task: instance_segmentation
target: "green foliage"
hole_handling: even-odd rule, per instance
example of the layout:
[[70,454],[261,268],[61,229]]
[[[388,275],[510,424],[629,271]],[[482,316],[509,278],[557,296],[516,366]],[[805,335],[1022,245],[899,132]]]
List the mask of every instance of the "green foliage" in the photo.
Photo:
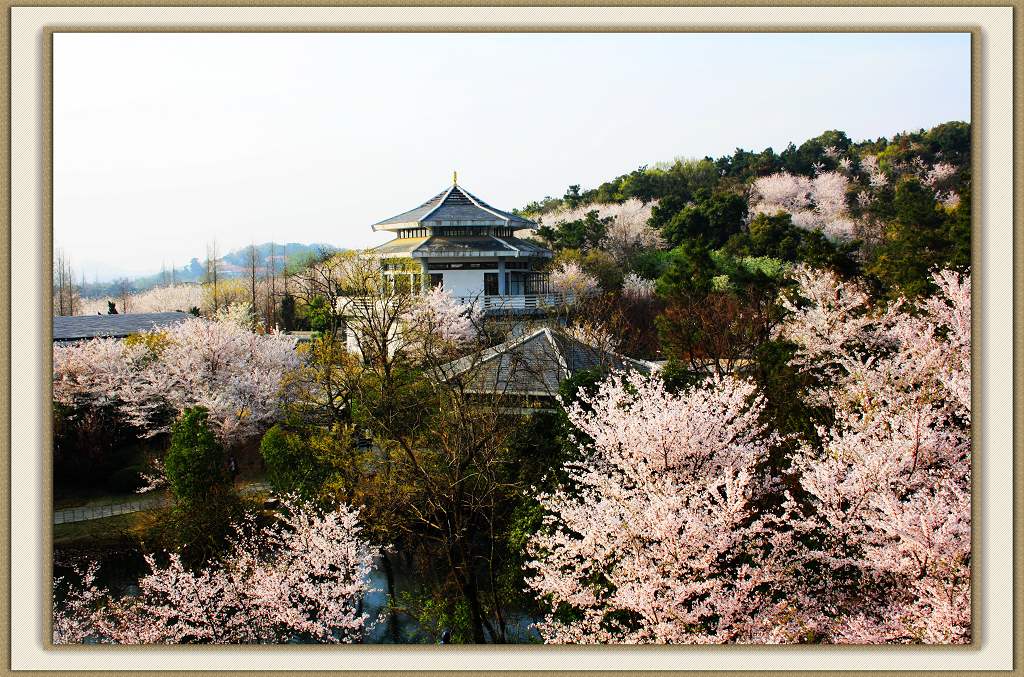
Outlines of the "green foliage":
[[307,316],[311,330],[317,332],[325,332],[333,327],[334,317],[333,310],[328,302],[321,296],[316,296],[309,304],[307,308]]
[[785,262],[803,262],[815,267],[831,268],[845,275],[853,274],[859,268],[853,256],[856,244],[841,244],[830,241],[820,231],[808,231],[793,225],[790,215],[784,212],[775,215],[759,214],[751,221],[747,231],[733,236],[725,245],[724,250],[735,257],[766,257]]
[[624,275],[623,269],[616,261],[612,255],[605,251],[597,249],[593,249],[583,254],[580,261],[584,270],[596,278],[602,290],[608,291],[621,288]]
[[281,302],[281,318],[284,331],[291,331],[296,328],[296,301],[294,296],[289,293],[285,293]]
[[586,250],[595,249],[606,234],[607,227],[611,222],[611,217],[601,218],[595,209],[586,213],[584,219],[561,223],[554,227],[542,226],[537,229],[537,234],[555,250],[570,249]]
[[828,170],[836,169],[836,162],[825,155],[825,149],[832,146],[841,152],[847,151],[852,145],[846,133],[838,130],[829,130],[818,136],[805,142],[798,147],[791,144],[779,155],[783,166],[788,172],[811,176],[814,172],[814,163],[823,163]]
[[671,260],[672,256],[670,252],[658,250],[647,250],[639,253],[631,259],[630,264],[631,269],[642,278],[650,280],[655,280],[661,276],[667,268]]
[[937,201],[933,191],[911,177],[900,182],[895,191],[894,202],[894,219],[888,224],[883,242],[875,250],[873,259],[868,266],[868,271],[876,276],[892,294],[902,293],[912,298],[931,292],[933,286],[930,280],[931,271],[937,268],[966,266],[969,262],[970,240],[969,200],[952,214],[947,213]]
[[171,443],[164,462],[166,473],[174,503],[169,516],[169,538],[188,564],[197,565],[216,555],[222,547],[231,523],[238,517],[240,506],[228,468],[224,449],[214,436],[208,421],[208,412],[202,407],[186,408],[172,427]]
[[659,295],[666,296],[686,296],[690,297],[705,295],[712,289],[713,279],[719,272],[711,255],[710,250],[701,240],[685,242],[671,252],[671,257],[665,271],[657,280],[656,288]]
[[662,368],[658,370],[658,375],[669,392],[678,393],[697,384],[706,379],[706,375],[695,372],[682,362],[675,357],[671,357]]
[[209,427],[208,412],[202,407],[186,408],[172,427],[171,442],[165,461],[166,472],[172,494],[177,502],[183,504],[198,504],[204,502],[211,494],[221,491],[232,482],[227,468],[225,451]]
[[741,231],[747,215],[747,203],[744,197],[735,193],[718,193],[711,195],[706,191],[701,191],[695,201],[682,208],[666,223],[661,227],[662,234],[670,246],[675,247],[690,239],[702,239],[709,247],[716,248],[721,246],[733,235]]
[[321,503],[342,500],[351,504],[354,498],[360,473],[365,470],[365,454],[357,449],[350,427],[335,425],[328,428],[313,426],[290,429],[279,424],[269,429],[261,440],[260,451],[265,463],[268,482],[277,494],[296,494],[308,501]]

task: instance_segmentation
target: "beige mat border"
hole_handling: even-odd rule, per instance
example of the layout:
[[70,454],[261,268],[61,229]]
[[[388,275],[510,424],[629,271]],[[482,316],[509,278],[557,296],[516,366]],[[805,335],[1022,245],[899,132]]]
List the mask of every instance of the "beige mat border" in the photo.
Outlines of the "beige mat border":
[[[45,220],[48,226],[44,234],[45,248],[52,260],[52,142],[52,56],[53,34],[64,32],[281,32],[498,32],[525,32],[521,29],[498,25],[488,27],[474,26],[458,30],[447,27],[441,28],[426,24],[421,26],[383,27],[345,26],[307,26],[258,27],[233,25],[184,27],[178,26],[159,27],[150,25],[132,26],[83,26],[48,27],[45,31],[45,65],[46,81],[44,92],[46,98],[44,102],[46,138],[46,166],[44,184],[46,195],[44,203]],[[528,28],[530,32],[646,32],[712,33],[717,32],[742,33],[831,32],[843,33],[860,32],[970,32],[972,36],[972,173],[972,181],[977,185],[979,181],[983,181],[979,159],[981,146],[980,139],[979,91],[980,81],[978,66],[980,62],[979,31],[966,23],[961,30],[945,27],[933,29],[897,26],[881,28],[875,26],[853,27],[849,26],[837,27],[824,25],[816,27],[807,26],[789,27],[759,27],[755,26],[738,28],[734,26],[705,27],[681,29],[660,27],[644,28],[633,27],[625,28],[602,26],[550,25]],[[95,0],[84,2],[73,2],[64,0],[57,2],[35,3],[18,3],[19,5],[46,6],[148,6],[181,7],[199,6],[208,7],[246,7],[265,6],[282,7],[395,6],[418,7],[479,6],[483,3],[460,0],[451,3],[399,2],[386,4],[373,2],[351,2],[337,3],[315,2],[304,3],[288,2],[273,3],[251,2],[187,3],[128,2],[99,2]],[[5,302],[0,304],[8,314],[8,322],[3,323],[1,331],[4,335],[3,348],[6,358],[0,361],[0,376],[9,387],[10,382],[10,287],[10,232],[2,239],[4,251],[0,252],[0,259],[5,267],[0,284],[0,298]],[[6,519],[0,516],[0,521],[4,526],[3,559],[5,563],[3,577],[7,584],[3,586],[5,601],[8,592],[9,576],[7,565],[10,561],[9,547],[10,517],[8,501],[3,501],[3,506],[0,510],[5,511]],[[52,539],[52,528],[51,483],[47,481],[44,490],[44,497],[47,502],[44,517],[45,528],[44,541],[45,552],[49,552]],[[882,2],[849,3],[829,2],[802,2],[770,3],[776,6],[800,7],[837,6],[884,6],[890,4]],[[1020,236],[1020,208],[1022,191],[1020,181],[1015,180],[1014,234],[1015,238]],[[996,3],[905,2],[900,4],[904,6],[992,6]],[[487,3],[491,6],[514,7],[534,6],[539,7],[562,7],[567,3],[542,1],[527,3]],[[8,386],[0,397],[0,414],[10,430],[10,390]],[[1016,500],[1015,511],[1017,522],[1015,526],[1015,561],[1019,561],[1021,537],[1020,506]],[[1020,628],[1021,604],[1021,571],[1015,571],[1015,582],[1017,602],[1015,627]],[[980,205],[980,200],[974,200],[972,217],[973,223],[972,241],[976,243],[980,238],[980,224],[977,216]],[[5,664],[9,665],[9,638],[10,606],[4,604],[6,617],[4,638]],[[1018,467],[1019,453],[1020,416],[1015,405],[1015,472]],[[3,464],[0,473],[0,492],[6,493],[9,480],[9,464]],[[699,6],[704,4],[675,3],[654,1],[644,2],[644,6],[658,7]],[[1016,88],[1015,107],[1020,93],[1020,53],[1015,55],[1015,76]],[[10,165],[7,165],[8,179],[4,186],[3,201],[10,215]],[[631,3],[611,2],[596,3],[573,3],[574,6],[616,6],[623,7],[636,6]],[[751,7],[760,6],[764,3],[728,2],[714,3],[724,7]],[[1020,281],[1014,280],[1014,307],[1017,311],[1022,304],[1022,296],[1019,292]],[[9,11],[4,18],[8,23],[4,36],[10,59],[10,16]],[[1015,268],[1020,270],[1024,260],[1019,247],[1015,247],[1014,254]],[[980,247],[974,246],[972,256],[972,270],[977,270],[980,257]],[[1020,138],[1020,108],[1017,106],[1014,124],[1015,137]],[[1021,385],[1024,381],[1021,368],[1018,364],[1014,376],[1015,387]],[[1015,325],[1014,356],[1021,355],[1018,351],[1022,344]],[[1014,649],[1015,664],[1020,666],[1021,643],[1016,641]],[[10,454],[9,436],[5,436],[0,445],[0,451]],[[63,652],[88,651],[89,647],[56,647]],[[182,651],[194,650],[217,651],[218,647],[180,647]],[[45,444],[50,445],[53,432],[48,424],[44,433]],[[44,464],[44,473],[49,480],[51,460],[46,454]],[[8,154],[10,153],[10,127],[3,136]],[[1016,30],[1019,25],[1021,7],[1017,5],[1014,20]],[[3,116],[8,126],[10,119],[10,99],[6,97],[7,115]],[[10,61],[4,77],[4,84],[10,87]],[[48,584],[47,589],[41,592],[42,600],[50,600],[50,592]],[[44,579],[48,582],[51,578],[49,569],[52,562],[48,560]],[[1019,498],[1020,478],[1016,477],[1015,498]],[[801,647],[780,647],[774,650],[791,650],[800,651]],[[1015,170],[1019,168],[1020,153],[1015,153]],[[975,311],[974,318],[975,324],[974,331],[977,338],[978,315]],[[716,671],[707,674],[741,674],[732,672]],[[974,553],[981,553],[977,546],[975,530]],[[50,339],[48,327],[45,338],[48,347]],[[974,599],[974,611],[977,616],[977,595]],[[979,301],[977,293],[973,301],[976,309]],[[977,364],[978,356],[976,350],[972,360]],[[401,650],[401,647],[388,647],[389,651]],[[974,483],[978,482],[978,473],[974,472]],[[899,650],[899,647],[889,647],[885,650]],[[529,647],[519,647],[518,650],[529,650]],[[44,285],[49,284],[49,276],[44,281]],[[978,432],[974,432],[976,446]],[[716,650],[728,650],[727,646]],[[1019,36],[1020,32],[1015,30],[1015,35]],[[11,224],[7,221],[7,230]],[[498,673],[480,673],[485,674],[502,674]],[[978,392],[975,388],[975,399]]]

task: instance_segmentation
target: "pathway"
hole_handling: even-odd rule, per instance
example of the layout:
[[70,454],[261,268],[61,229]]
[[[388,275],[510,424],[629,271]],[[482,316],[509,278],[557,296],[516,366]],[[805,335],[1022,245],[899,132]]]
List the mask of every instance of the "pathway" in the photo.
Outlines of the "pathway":
[[[124,502],[59,509],[54,511],[54,525],[104,518],[163,507],[167,504],[168,498],[162,495],[160,496],[141,496],[137,499]],[[256,482],[243,485],[239,489],[239,494],[248,494],[269,491],[269,485],[264,482]]]

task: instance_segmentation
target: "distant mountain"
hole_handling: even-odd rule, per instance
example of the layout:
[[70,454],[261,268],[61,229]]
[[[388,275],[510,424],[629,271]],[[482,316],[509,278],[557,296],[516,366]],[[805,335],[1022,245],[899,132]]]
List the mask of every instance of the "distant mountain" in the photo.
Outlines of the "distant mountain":
[[[141,292],[163,284],[202,282],[206,272],[204,259],[193,257],[188,265],[143,276],[106,282],[86,283],[81,291],[83,297],[89,298],[119,293],[126,282],[130,291]],[[291,242],[283,244],[266,242],[255,246],[257,271],[261,274],[270,267],[272,247],[274,270],[283,271],[286,265],[290,267],[302,265],[311,258],[325,251],[336,252],[343,249],[324,243],[313,243],[307,244]],[[246,246],[229,252],[218,259],[218,274],[225,278],[237,277],[248,273],[250,266],[250,247]]]

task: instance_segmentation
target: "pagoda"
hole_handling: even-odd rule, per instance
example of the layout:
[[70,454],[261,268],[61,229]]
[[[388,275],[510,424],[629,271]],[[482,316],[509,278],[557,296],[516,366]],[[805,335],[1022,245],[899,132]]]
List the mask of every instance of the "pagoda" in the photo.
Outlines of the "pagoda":
[[544,265],[553,257],[552,252],[535,242],[517,237],[516,231],[535,229],[535,223],[518,215],[495,208],[460,186],[455,175],[449,187],[415,208],[374,224],[372,230],[394,232],[396,239],[367,251],[365,255],[379,258],[385,275],[396,283],[412,289],[442,286],[454,296],[466,302],[480,302],[486,310],[508,312],[533,311],[558,303],[557,295],[549,291]]

